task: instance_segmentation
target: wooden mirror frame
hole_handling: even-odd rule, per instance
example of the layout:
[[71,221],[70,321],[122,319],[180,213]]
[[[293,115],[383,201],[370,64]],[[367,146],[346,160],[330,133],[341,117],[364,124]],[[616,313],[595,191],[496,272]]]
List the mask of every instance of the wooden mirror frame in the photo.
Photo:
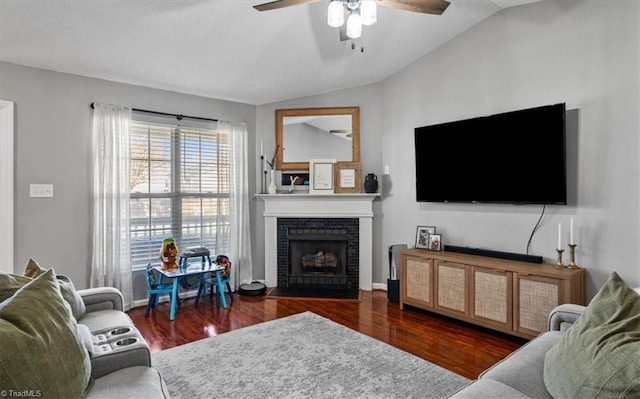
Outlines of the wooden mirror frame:
[[284,162],[283,122],[284,117],[301,116],[344,115],[350,115],[352,126],[352,159],[347,162],[360,162],[360,158],[359,111],[359,107],[332,107],[328,108],[314,108],[292,109],[284,109],[276,110],[276,143],[277,147],[276,160],[276,169],[283,170],[309,170],[309,162]]

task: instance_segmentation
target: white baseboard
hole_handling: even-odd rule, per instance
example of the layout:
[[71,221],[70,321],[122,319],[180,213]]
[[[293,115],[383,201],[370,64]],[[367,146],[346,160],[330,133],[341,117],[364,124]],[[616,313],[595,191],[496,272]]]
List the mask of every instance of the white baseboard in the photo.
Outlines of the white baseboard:
[[[196,296],[197,294],[197,290],[191,290],[187,291],[181,292],[179,294],[180,298],[191,298]],[[133,306],[136,307],[142,306],[146,306],[148,302],[148,298],[144,298],[146,299],[141,299],[133,301]],[[170,296],[168,295],[162,295],[159,299],[159,303],[162,302],[170,302]]]
[[[197,294],[197,290],[190,290],[188,291],[180,292],[180,298],[194,298]],[[133,301],[133,307],[146,306],[148,302],[147,298],[141,299]],[[372,290],[382,290],[387,291],[387,285],[380,283],[372,283]],[[170,295],[164,295],[159,297],[159,302],[170,302]],[[251,280],[256,281],[264,284],[264,280]]]
[[388,289],[386,284],[378,283],[373,283],[372,285],[372,289],[375,290],[382,290],[387,291]]

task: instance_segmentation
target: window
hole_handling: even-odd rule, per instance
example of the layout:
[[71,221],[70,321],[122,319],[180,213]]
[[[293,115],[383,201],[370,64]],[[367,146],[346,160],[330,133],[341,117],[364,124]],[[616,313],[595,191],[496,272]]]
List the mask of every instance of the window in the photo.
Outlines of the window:
[[213,254],[228,253],[230,249],[230,210],[230,136],[208,128],[199,128],[154,124],[132,120],[130,140],[130,216],[131,262],[133,270],[143,268],[148,262],[159,264],[159,253],[163,238],[173,237],[181,253],[189,247],[206,246]]

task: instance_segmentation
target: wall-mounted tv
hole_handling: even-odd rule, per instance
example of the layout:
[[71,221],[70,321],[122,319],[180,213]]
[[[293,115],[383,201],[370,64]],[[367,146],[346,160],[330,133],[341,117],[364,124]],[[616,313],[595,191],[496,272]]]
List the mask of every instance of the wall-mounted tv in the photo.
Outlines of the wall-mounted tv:
[[418,202],[448,202],[526,204],[566,204],[566,197],[565,104],[561,103],[486,116],[415,128],[416,194]]

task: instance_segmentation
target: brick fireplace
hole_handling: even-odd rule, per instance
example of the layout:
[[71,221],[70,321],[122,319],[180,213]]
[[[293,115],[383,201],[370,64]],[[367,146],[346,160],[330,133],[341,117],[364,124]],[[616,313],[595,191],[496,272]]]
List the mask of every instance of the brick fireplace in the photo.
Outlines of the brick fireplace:
[[[326,273],[321,284],[341,284],[368,291],[372,290],[372,246],[373,202],[380,194],[336,194],[330,195],[290,194],[257,194],[264,202],[265,270],[265,284],[269,287],[275,287],[309,283],[309,277],[319,277],[318,272]],[[289,249],[279,248],[286,244],[282,240],[283,232],[285,228],[288,243],[290,231],[294,234],[324,236],[309,248],[302,250],[303,254],[294,255],[300,258],[306,256],[306,269],[293,272],[293,277],[289,275]],[[332,241],[332,245],[339,241],[345,241],[346,258],[343,271],[337,263],[333,271],[332,256],[341,256],[341,246],[326,246],[324,249],[319,241]],[[312,262],[323,271],[309,269]],[[331,259],[322,258],[326,255]]]

